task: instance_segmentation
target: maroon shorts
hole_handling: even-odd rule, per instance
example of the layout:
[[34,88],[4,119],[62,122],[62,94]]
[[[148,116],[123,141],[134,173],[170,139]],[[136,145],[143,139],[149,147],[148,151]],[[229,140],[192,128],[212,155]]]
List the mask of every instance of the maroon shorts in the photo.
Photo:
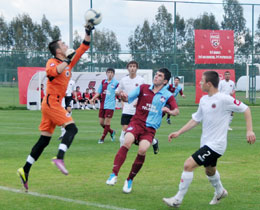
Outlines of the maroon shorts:
[[142,123],[135,121],[132,120],[128,126],[126,133],[129,132],[133,134],[135,138],[136,141],[134,142],[138,144],[141,140],[148,140],[151,144],[153,140],[155,135],[156,131],[155,129],[150,127],[146,127],[146,126],[142,121]]
[[114,110],[108,109],[100,109],[99,112],[99,118],[112,118],[113,116]]

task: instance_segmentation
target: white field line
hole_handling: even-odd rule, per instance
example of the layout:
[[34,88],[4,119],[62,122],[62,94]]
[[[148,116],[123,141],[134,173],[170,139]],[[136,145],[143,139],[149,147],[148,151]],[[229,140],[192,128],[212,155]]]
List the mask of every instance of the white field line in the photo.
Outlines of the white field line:
[[134,210],[136,209],[131,209],[114,206],[101,204],[97,203],[90,202],[78,200],[70,199],[71,198],[66,198],[58,196],[45,194],[41,194],[36,192],[25,192],[22,190],[12,188],[1,186],[0,185],[0,189],[3,190],[16,193],[20,193],[23,194],[28,195],[45,198],[49,198],[50,199],[63,201],[73,203],[79,204],[87,206],[92,206],[106,209],[117,210]]

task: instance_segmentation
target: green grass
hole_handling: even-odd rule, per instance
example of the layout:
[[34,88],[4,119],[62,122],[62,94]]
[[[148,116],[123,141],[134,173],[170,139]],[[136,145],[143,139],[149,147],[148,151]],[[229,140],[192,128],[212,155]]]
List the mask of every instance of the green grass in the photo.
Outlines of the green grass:
[[[144,166],[134,180],[132,193],[127,195],[121,192],[124,181],[127,177],[137,152],[137,147],[133,145],[128,154],[127,159],[120,171],[117,184],[113,187],[107,186],[105,182],[111,172],[114,157],[119,147],[118,137],[120,133],[120,123],[121,111],[116,111],[111,125],[117,132],[117,142],[111,142],[109,136],[103,145],[96,144],[102,133],[102,129],[98,124],[97,111],[73,111],[73,116],[79,129],[78,133],[71,147],[66,154],[65,161],[70,174],[66,176],[62,175],[51,163],[51,158],[56,155],[59,142],[57,139],[60,133],[60,128],[56,129],[50,144],[45,150],[39,160],[33,165],[29,179],[29,191],[101,204],[140,210],[165,210],[169,209],[162,201],[163,197],[173,196],[177,191],[184,161],[195,151],[199,148],[199,142],[201,131],[200,125],[170,143],[166,139],[170,132],[178,129],[190,119],[192,113],[196,111],[196,106],[179,107],[181,112],[178,117],[172,118],[173,124],[167,125],[164,118],[161,126],[156,135],[160,142],[160,151],[158,155],[153,154],[152,148],[149,149]],[[260,187],[259,150],[259,141],[254,145],[247,144],[245,138],[245,124],[243,114],[235,114],[232,126],[233,130],[228,135],[228,147],[224,156],[219,159],[218,167],[224,187],[228,190],[229,196],[216,206],[208,206],[209,202],[212,198],[214,190],[206,178],[202,167],[195,170],[194,179],[180,209],[191,210],[223,209],[227,210],[250,209],[255,210],[260,208]],[[42,114],[38,111],[14,110],[0,110],[1,119],[0,124],[0,186],[18,189],[22,189],[16,170],[23,165],[32,147],[38,139],[39,135],[38,127]],[[88,206],[45,198],[36,197],[29,195],[0,190],[0,209],[55,209],[87,209],[94,210],[103,209],[93,206]],[[258,120],[260,116],[259,107],[251,107],[256,135],[260,137],[260,129]]]
[[[24,108],[25,110],[26,105],[23,105],[19,104],[19,91],[17,87],[0,87],[0,109],[20,109]],[[178,102],[180,106],[194,106],[195,104],[195,86],[190,86],[186,85],[184,91],[184,95],[185,93],[186,97],[184,100],[182,97],[178,96]],[[236,94],[237,98],[247,104],[249,103],[249,99],[245,98],[245,92],[237,92]],[[256,102],[255,104],[259,106],[260,104],[260,93],[259,90],[256,94],[257,98],[256,97]]]

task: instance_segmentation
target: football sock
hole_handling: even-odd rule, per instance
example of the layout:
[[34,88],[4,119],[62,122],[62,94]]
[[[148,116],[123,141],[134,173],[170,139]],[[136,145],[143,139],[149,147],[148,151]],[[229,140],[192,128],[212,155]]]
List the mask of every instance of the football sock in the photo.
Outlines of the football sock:
[[119,139],[120,141],[120,147],[124,144],[125,134],[126,132],[122,130],[121,129],[121,134]]
[[105,127],[110,134],[114,133],[113,132],[113,131],[110,127],[110,125],[105,125]]
[[233,118],[233,114],[231,114],[230,117],[229,122],[229,126],[232,122]]
[[133,180],[133,179],[137,174],[142,167],[145,160],[145,156],[141,155],[138,154],[132,166],[132,168],[127,179],[128,181],[129,179]]
[[57,159],[64,159],[64,155],[67,150],[68,147],[66,147],[68,146],[62,143],[59,145],[59,150],[57,155]]
[[25,173],[27,173],[28,174],[32,165],[35,161],[35,159],[30,155],[28,155],[26,162],[23,168]]
[[212,185],[215,189],[216,194],[219,195],[223,192],[224,188],[223,187],[220,179],[220,175],[218,171],[216,169],[216,171],[215,175],[211,176],[207,176],[208,178],[208,179]]
[[30,168],[33,163],[37,160],[43,151],[45,147],[49,144],[51,137],[41,135],[39,139],[35,145],[33,147],[30,154],[27,158],[24,168],[25,172],[28,173],[29,173]]
[[114,160],[113,173],[117,176],[120,169],[126,158],[128,150],[125,146],[124,146],[120,147],[120,148],[117,153]]
[[155,145],[157,142],[158,141],[154,138],[152,142],[152,145]]
[[108,130],[105,124],[103,132],[101,139],[102,140],[104,140],[108,132]]
[[65,127],[66,131],[66,132],[63,137],[60,146],[59,144],[59,148],[57,156],[58,159],[62,159],[64,158],[64,154],[66,151],[70,146],[73,140],[75,135],[77,134],[78,130],[75,124],[73,123],[71,124],[70,124]]
[[193,179],[193,172],[191,172],[183,171],[181,176],[181,180],[179,186],[179,190],[175,197],[181,201],[182,201],[184,197],[188,190],[189,186],[191,183]]

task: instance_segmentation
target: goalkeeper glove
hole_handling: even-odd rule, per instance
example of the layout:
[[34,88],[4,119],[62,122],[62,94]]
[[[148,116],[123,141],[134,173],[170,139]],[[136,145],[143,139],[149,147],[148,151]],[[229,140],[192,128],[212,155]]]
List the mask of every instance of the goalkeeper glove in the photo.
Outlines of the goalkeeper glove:
[[94,25],[93,24],[88,22],[89,23],[86,23],[85,27],[85,31],[88,36],[90,36],[92,30],[95,29]]
[[73,49],[67,49],[66,53],[65,51],[66,59],[64,59],[64,63],[65,62],[69,65],[75,56],[76,55],[76,51]]

